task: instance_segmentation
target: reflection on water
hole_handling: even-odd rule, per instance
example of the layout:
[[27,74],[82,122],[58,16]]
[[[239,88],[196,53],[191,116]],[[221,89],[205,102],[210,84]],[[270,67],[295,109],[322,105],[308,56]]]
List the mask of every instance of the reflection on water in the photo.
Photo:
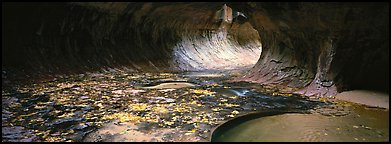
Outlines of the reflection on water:
[[194,84],[185,82],[164,82],[166,83],[161,83],[157,85],[148,86],[140,87],[138,88],[147,89],[174,89],[187,87],[191,87],[195,86]]
[[248,89],[244,88],[218,88],[214,89],[214,90],[222,95],[227,97],[232,96],[239,96],[241,97],[246,96],[253,95],[257,94],[253,92]]
[[303,114],[293,113],[269,116],[254,119],[246,121],[232,123],[230,126],[226,125],[222,125],[222,127],[227,126],[224,130],[217,129],[212,140],[213,141],[226,141],[269,142],[337,142],[360,141],[389,141],[389,110],[369,109],[363,106],[354,106],[351,113],[349,115],[337,117],[321,115],[322,114]]
[[[2,137],[4,142],[35,141],[81,141],[91,132],[101,128],[105,124],[118,119],[124,122],[132,122],[136,124],[144,124],[158,128],[166,128],[179,129],[186,133],[206,139],[210,132],[210,128],[214,127],[226,120],[236,117],[241,114],[261,110],[265,111],[272,110],[307,110],[326,105],[325,103],[307,100],[296,96],[272,96],[261,92],[255,89],[248,83],[223,83],[230,76],[226,74],[221,77],[210,76],[204,73],[199,74],[195,73],[178,74],[168,73],[159,73],[153,74],[147,73],[106,72],[108,73],[91,73],[69,76],[25,86],[16,86],[11,89],[3,89],[2,94]],[[178,132],[177,135],[184,135]]]

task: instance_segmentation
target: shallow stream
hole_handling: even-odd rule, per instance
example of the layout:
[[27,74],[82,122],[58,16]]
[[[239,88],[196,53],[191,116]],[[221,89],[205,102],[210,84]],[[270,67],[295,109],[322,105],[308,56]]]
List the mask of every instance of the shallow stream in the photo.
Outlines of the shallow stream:
[[[91,133],[98,131],[103,126],[115,120],[123,123],[130,122],[139,127],[139,130],[148,133],[148,131],[152,131],[166,127],[166,129],[176,129],[180,131],[177,135],[184,135],[206,140],[210,138],[211,130],[219,125],[234,118],[252,112],[279,111],[313,112],[312,113],[320,113],[324,115],[335,116],[335,115],[347,115],[350,111],[343,108],[335,111],[324,110],[336,105],[328,102],[314,101],[297,95],[273,95],[263,91],[261,86],[249,83],[229,83],[224,81],[232,76],[230,73],[197,73],[197,72],[175,74],[175,73],[127,73],[122,71],[105,71],[60,77],[52,80],[29,85],[15,86],[2,90],[2,141],[19,142],[19,141],[102,141],[93,138],[86,138]],[[328,133],[330,138],[334,132],[329,131],[337,126],[341,128],[341,131],[350,130],[345,127],[357,125],[360,129],[352,129],[351,130],[361,130],[361,125],[370,127],[372,130],[379,130],[381,137],[376,138],[373,137],[365,137],[357,134],[366,134],[365,131],[356,131],[357,135],[353,135],[359,139],[382,141],[388,139],[388,132],[378,128],[386,125],[371,125],[377,122],[365,114],[372,114],[365,112],[358,114],[365,119],[359,119],[365,122],[359,123],[358,119],[330,118],[321,116],[310,116],[310,119],[305,118],[305,115],[286,116],[282,114],[278,126],[292,126],[292,124],[297,122],[295,129],[300,131],[307,128],[300,125],[302,118],[307,120],[314,119],[313,125],[316,125],[318,119],[324,120],[319,122],[319,127],[328,126],[327,121],[341,121],[347,119],[357,123],[348,121],[342,123],[333,122],[333,124],[328,131],[319,130],[314,133],[317,134],[318,131],[320,134]],[[215,138],[217,141],[240,141],[245,139],[250,141],[276,140],[274,136],[252,137],[252,139],[246,137],[240,137],[240,134],[230,133],[232,130],[225,133],[220,138]],[[262,123],[273,122],[267,119],[260,122],[245,122],[236,129],[245,130],[248,129],[250,132],[255,129],[248,128],[250,124],[262,127],[260,129],[273,128],[270,125],[263,125]],[[174,138],[177,137],[174,133],[161,141],[179,141]],[[320,137],[314,140],[338,140]],[[275,127],[272,131],[277,132],[283,128]],[[310,135],[311,131],[303,133]],[[382,112],[380,117],[386,116]],[[284,119],[290,120],[287,124]],[[376,137],[376,132],[371,132]],[[236,135],[225,138],[228,135]],[[288,136],[290,131],[286,131]],[[126,134],[126,132],[122,132],[120,134]]]

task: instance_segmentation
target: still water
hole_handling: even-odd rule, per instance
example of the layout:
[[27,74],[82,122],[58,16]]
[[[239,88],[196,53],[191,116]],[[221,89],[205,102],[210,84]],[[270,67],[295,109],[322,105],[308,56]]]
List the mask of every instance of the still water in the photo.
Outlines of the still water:
[[[226,121],[248,113],[262,111],[266,112],[275,111],[316,111],[320,109],[331,108],[334,104],[326,102],[314,101],[295,95],[275,95],[268,92],[257,84],[238,82],[231,83],[225,81],[232,76],[228,73],[134,73],[110,71],[111,72],[99,72],[65,76],[61,76],[54,79],[28,85],[16,85],[9,88],[2,88],[2,142],[75,142],[84,141],[87,135],[101,129],[105,125],[115,120],[126,122],[131,122],[140,128],[149,127],[145,136],[154,137],[147,134],[161,128],[166,128],[174,130],[178,129],[183,133],[172,133],[169,137],[176,138],[187,133],[189,137],[206,139],[210,138],[211,129]],[[215,133],[214,141],[354,141],[388,141],[388,112],[360,107],[351,111],[343,109],[321,110],[323,115],[316,115],[290,114],[260,118],[253,121],[242,121],[222,133]],[[324,115],[344,116],[342,117],[328,117]],[[164,141],[176,141],[169,138]],[[336,138],[343,135],[343,139]]]
[[373,142],[382,141],[389,141],[389,114],[388,110],[369,108],[357,105],[350,108],[352,109],[351,113],[345,116],[327,116],[319,114],[288,113],[262,117],[258,118],[252,118],[249,120],[241,120],[239,118],[233,122],[228,122],[217,129],[212,137],[212,141],[236,142],[240,141],[253,142],[340,142],[369,141]]

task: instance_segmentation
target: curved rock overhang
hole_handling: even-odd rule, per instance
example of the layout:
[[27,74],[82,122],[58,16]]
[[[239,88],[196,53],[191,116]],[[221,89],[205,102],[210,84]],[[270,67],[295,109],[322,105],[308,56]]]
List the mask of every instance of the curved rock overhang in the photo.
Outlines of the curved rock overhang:
[[250,14],[250,22],[261,35],[263,48],[262,54],[259,60],[248,75],[238,80],[252,81],[257,83],[270,84],[274,84],[280,86],[287,91],[308,95],[329,96],[335,95],[338,92],[351,89],[371,89],[389,92],[389,5],[386,3],[252,3],[250,4],[237,6],[236,8]]
[[[244,77],[236,78],[235,81],[247,81],[278,86],[283,91],[308,95],[329,96],[348,89],[371,89],[389,92],[389,30],[389,3],[124,3],[120,3],[3,3],[2,69],[13,70],[26,74],[39,73],[46,74],[53,73],[80,72],[100,69],[105,67],[122,68],[135,71],[154,72],[169,72],[235,69],[254,65]],[[236,12],[240,12],[246,16],[234,19]]]
[[[59,71],[75,69],[110,67],[124,67],[137,71],[192,71],[233,69],[243,67],[252,67],[257,61],[261,52],[261,45],[258,32],[248,22],[224,21],[220,17],[223,13],[216,13],[222,9],[222,4],[215,3],[211,4],[203,3],[77,3],[16,4],[5,5],[5,34],[8,34],[3,38],[7,45],[3,57],[6,65],[17,66],[26,69],[34,69],[34,71]],[[17,47],[16,50],[9,47]]]

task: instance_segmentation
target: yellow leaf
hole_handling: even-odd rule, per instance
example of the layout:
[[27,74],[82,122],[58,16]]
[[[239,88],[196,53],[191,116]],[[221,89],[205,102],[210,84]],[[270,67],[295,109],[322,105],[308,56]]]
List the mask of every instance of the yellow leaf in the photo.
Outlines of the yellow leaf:
[[239,111],[234,110],[233,112],[232,110],[232,114],[236,115],[239,114]]
[[46,107],[45,105],[41,106],[36,105],[34,108],[37,109],[42,109]]
[[174,124],[174,122],[162,122],[166,125],[170,125]]
[[212,95],[216,93],[217,92],[213,92],[206,90],[200,90],[196,89],[198,90],[193,90],[193,93],[198,94]]
[[220,86],[216,83],[212,83],[214,84],[207,84],[207,86],[213,87]]
[[140,104],[131,104],[130,106],[133,111],[144,111],[148,109],[148,105],[143,103],[138,103]]
[[228,98],[234,99],[237,99],[239,97],[235,96],[232,96]]
[[226,115],[229,117],[236,117],[233,115]]
[[220,107],[216,108],[212,108],[212,111],[218,111],[222,110],[222,108],[218,108]]
[[225,99],[223,99],[219,101],[223,102],[227,102],[229,100]]
[[189,133],[195,133],[196,131],[196,129],[192,129],[192,130],[186,132]]
[[233,107],[239,107],[239,105],[235,104],[223,103],[225,104],[219,104],[220,106]]
[[71,130],[67,133],[72,133],[70,134],[74,133],[74,130]]

